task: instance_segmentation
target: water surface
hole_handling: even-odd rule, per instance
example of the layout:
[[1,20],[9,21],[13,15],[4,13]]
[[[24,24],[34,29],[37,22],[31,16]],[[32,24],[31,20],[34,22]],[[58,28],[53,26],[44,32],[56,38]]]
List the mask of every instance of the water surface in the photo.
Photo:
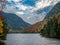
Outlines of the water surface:
[[43,37],[39,34],[8,34],[7,36],[7,40],[5,41],[6,45],[60,45],[60,40],[55,39],[51,39]]

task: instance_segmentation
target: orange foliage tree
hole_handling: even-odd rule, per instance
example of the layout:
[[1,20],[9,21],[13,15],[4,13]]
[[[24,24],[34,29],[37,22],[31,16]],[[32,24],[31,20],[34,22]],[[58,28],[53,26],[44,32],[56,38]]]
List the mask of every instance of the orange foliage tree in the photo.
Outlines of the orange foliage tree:
[[3,9],[4,9],[7,1],[5,0],[0,0],[0,39],[3,40],[5,39],[7,32],[7,27],[5,22],[4,21],[3,13]]

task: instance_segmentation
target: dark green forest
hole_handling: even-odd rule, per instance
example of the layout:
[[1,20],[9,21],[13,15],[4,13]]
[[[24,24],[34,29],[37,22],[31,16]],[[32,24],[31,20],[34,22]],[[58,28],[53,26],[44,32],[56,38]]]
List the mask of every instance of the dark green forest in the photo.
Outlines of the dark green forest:
[[41,35],[45,36],[46,37],[51,37],[56,38],[60,38],[60,21],[59,23],[60,19],[60,13],[59,15],[52,17],[48,20],[47,25],[46,23],[41,31]]

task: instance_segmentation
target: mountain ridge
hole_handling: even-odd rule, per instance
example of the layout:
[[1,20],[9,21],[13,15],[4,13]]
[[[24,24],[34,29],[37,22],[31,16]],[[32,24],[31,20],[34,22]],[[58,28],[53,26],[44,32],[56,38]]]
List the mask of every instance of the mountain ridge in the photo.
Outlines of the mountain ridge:
[[[60,2],[56,4],[46,16],[43,20],[37,23],[32,26],[31,26],[25,30],[23,31],[25,32],[40,32],[43,28],[46,23],[47,25],[48,20],[54,16],[56,16],[59,12],[60,14]],[[30,28],[31,28],[31,29],[30,30]],[[32,30],[33,31],[31,31],[31,30]]]
[[19,18],[16,14],[8,13],[3,12],[4,19],[5,21],[8,25],[10,29],[15,30],[22,30],[30,26],[30,24],[26,22],[20,17]]
[[60,2],[58,2],[50,11],[45,17],[44,19],[47,19],[51,17],[52,16],[53,16],[57,15],[60,11]]

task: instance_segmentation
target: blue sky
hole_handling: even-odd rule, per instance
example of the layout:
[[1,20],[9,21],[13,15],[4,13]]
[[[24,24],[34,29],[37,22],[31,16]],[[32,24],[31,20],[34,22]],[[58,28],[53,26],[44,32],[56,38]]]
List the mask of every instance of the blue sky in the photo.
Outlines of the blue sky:
[[13,13],[20,17],[25,21],[31,24],[33,24],[39,21],[43,20],[43,19],[46,15],[52,8],[56,3],[60,1],[60,0],[6,0],[8,1],[6,5],[6,9],[4,9],[4,12],[11,13]]

